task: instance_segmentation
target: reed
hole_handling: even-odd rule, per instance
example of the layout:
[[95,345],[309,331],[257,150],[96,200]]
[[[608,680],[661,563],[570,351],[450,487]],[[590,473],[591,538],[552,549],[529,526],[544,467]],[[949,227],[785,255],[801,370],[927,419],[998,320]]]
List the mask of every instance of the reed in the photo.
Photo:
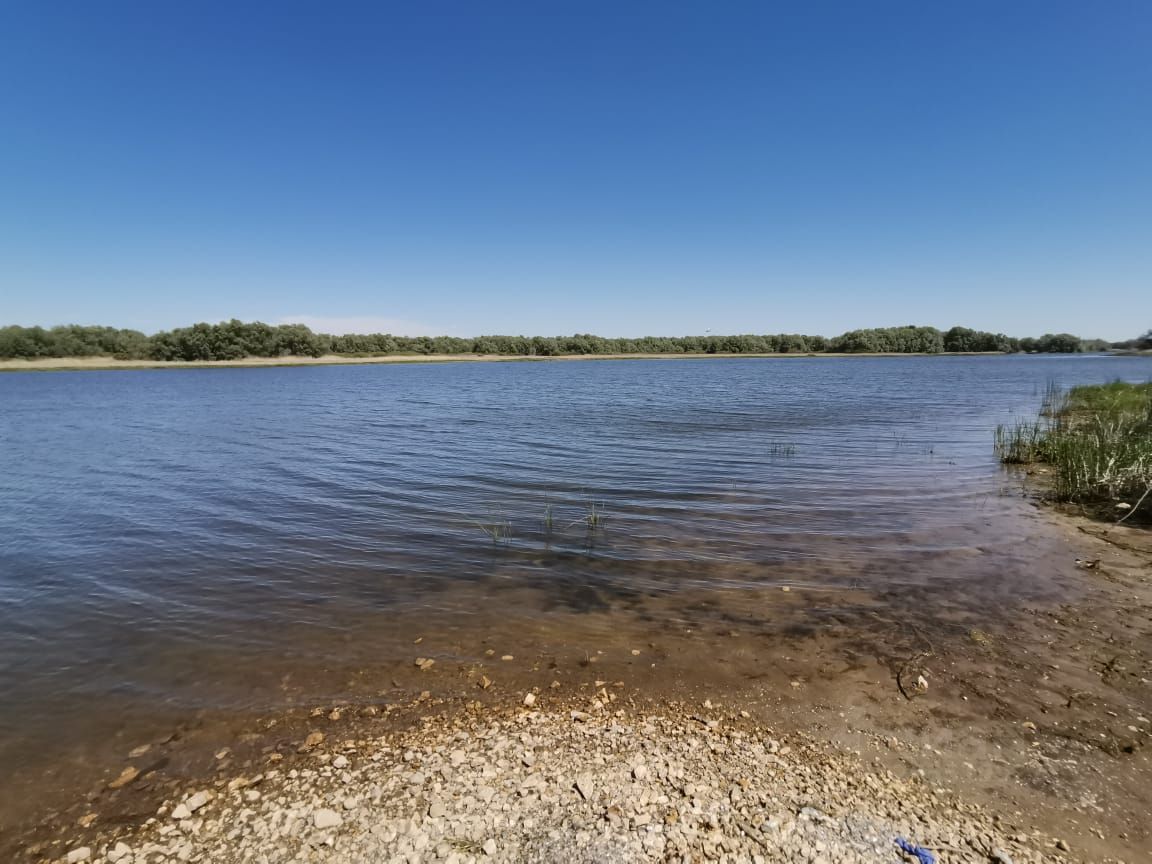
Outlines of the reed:
[[585,510],[583,516],[571,523],[572,525],[583,524],[590,535],[594,535],[603,529],[604,523],[604,506],[602,502],[594,501],[590,499],[586,499],[584,506]]
[[1109,384],[1074,387],[1066,392],[1050,384],[1038,419],[996,428],[995,450],[1001,462],[1013,464],[1047,463],[1053,470],[1052,494],[1055,499],[1096,507],[1111,505],[1124,511],[1138,509],[1149,500],[1147,493],[1152,486],[1152,384],[1130,384],[1118,381]]
[[796,451],[796,447],[794,443],[774,441],[768,445],[768,455],[773,458],[790,458],[794,456]]
[[494,544],[507,543],[510,541],[512,533],[512,525],[509,519],[492,514],[488,521],[475,523]]

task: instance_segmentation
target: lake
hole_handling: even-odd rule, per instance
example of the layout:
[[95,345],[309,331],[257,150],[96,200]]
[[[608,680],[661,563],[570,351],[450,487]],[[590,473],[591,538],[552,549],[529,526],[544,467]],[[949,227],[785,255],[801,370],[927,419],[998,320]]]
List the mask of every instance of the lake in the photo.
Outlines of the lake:
[[[412,657],[422,653],[448,668],[496,661],[504,652],[562,659],[734,628],[752,629],[768,638],[801,640],[827,625],[846,628],[907,615],[954,622],[981,621],[1066,591],[1068,562],[1058,560],[1058,539],[992,456],[995,424],[1034,415],[1047,385],[1152,379],[1152,357],[1007,356],[587,361],[0,374],[0,609],[0,772],[11,778],[0,812],[16,813],[33,777],[57,777],[123,753],[179,718],[362,698],[424,687]],[[692,648],[673,674],[691,676]]]

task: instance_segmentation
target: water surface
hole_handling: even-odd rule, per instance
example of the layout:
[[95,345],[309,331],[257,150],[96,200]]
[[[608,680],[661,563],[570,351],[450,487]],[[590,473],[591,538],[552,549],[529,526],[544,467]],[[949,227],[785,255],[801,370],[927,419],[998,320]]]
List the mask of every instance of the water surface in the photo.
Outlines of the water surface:
[[[912,607],[973,620],[1058,591],[1058,580],[1034,564],[1045,537],[990,451],[994,425],[1034,413],[1049,380],[1064,384],[1152,378],[1152,359],[1077,357],[671,360],[69,372],[0,375],[0,468],[4,503],[0,515],[0,770],[15,776],[154,718],[211,709],[269,709],[288,699],[329,699],[348,694],[350,670],[411,664],[413,634],[437,628],[455,633],[450,660],[483,660],[482,643],[467,634],[519,634],[559,645],[600,635],[741,621],[767,631],[812,626],[824,611],[857,608],[903,615]],[[796,589],[789,607],[759,606],[782,585]]]

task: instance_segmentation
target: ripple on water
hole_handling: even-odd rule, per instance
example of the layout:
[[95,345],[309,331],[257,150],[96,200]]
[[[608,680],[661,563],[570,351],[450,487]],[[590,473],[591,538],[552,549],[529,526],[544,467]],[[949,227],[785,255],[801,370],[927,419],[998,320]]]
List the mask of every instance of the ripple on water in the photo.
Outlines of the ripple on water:
[[[1035,410],[1047,384],[1152,378],[1152,360],[1133,358],[1087,363],[1066,358],[1010,357],[589,362],[544,364],[469,364],[0,375],[0,470],[7,500],[0,514],[0,600],[8,613],[0,637],[0,687],[17,710],[0,715],[0,765],[18,766],[30,742],[64,738],[81,747],[85,731],[64,721],[80,710],[92,729],[115,729],[151,711],[274,705],[284,698],[284,676],[307,677],[306,670],[408,659],[411,629],[431,622],[459,635],[461,657],[472,650],[467,633],[505,632],[613,634],[739,618],[769,632],[856,610],[929,608],[957,616],[986,614],[1056,592],[1059,584],[1035,567],[1042,531],[1006,487],[990,450],[994,425]],[[777,608],[764,592],[784,585],[804,590],[807,601]],[[506,524],[511,536],[494,544],[483,527]],[[602,522],[588,531],[592,510]]]

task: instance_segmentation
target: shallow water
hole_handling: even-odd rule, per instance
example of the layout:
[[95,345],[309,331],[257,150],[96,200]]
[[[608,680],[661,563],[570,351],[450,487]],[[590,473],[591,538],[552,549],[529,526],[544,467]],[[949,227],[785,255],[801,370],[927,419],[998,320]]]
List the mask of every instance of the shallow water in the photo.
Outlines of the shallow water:
[[[481,639],[517,633],[557,645],[741,620],[783,635],[850,608],[900,615],[913,608],[962,621],[1061,591],[1059,580],[1036,563],[1050,539],[992,457],[994,425],[1036,412],[1046,385],[1152,379],[1152,358],[1078,357],[669,360],[83,372],[0,375],[0,465],[5,505],[0,513],[0,694],[0,771],[18,776],[53,759],[81,759],[103,740],[184,712],[273,708],[290,699],[332,699],[351,693],[350,670],[412,663],[412,636],[433,628],[454,634],[446,653],[465,662],[481,657]],[[777,602],[783,585],[797,589],[786,607]],[[758,607],[772,587],[772,614]]]

